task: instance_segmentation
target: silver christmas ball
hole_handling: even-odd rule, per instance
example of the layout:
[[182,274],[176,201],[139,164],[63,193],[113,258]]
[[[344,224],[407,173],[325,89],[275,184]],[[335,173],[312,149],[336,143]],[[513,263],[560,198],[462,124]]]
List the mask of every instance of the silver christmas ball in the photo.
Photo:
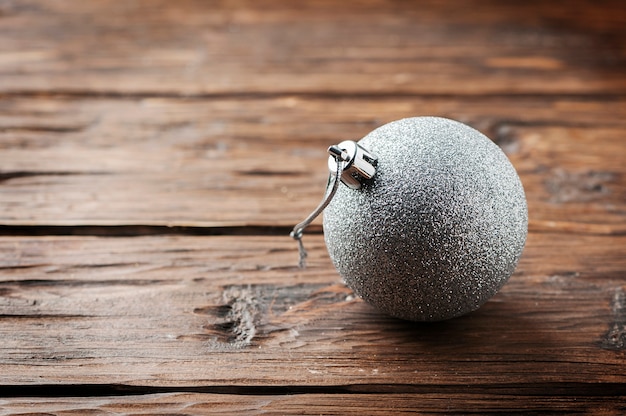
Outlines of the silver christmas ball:
[[376,174],[358,189],[340,185],[334,197],[325,210],[323,224],[325,241],[332,261],[347,285],[358,295],[381,311],[398,318],[419,321],[437,321],[457,317],[477,309],[496,293],[511,276],[521,255],[527,235],[528,215],[524,191],[516,171],[500,148],[481,133],[466,125],[452,120],[434,117],[415,117],[392,122],[373,131],[357,143],[377,157]]

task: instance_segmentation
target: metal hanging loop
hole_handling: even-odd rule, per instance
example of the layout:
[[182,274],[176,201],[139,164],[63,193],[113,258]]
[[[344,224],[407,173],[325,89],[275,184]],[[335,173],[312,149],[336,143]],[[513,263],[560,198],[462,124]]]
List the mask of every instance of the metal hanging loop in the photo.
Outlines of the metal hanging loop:
[[299,248],[299,268],[305,268],[307,253],[302,242],[303,231],[330,203],[336,192],[340,181],[352,189],[360,189],[364,182],[372,178],[375,174],[378,161],[376,157],[368,151],[353,141],[344,141],[337,145],[334,145],[328,148],[329,157],[328,160],[328,166],[331,173],[325,196],[315,210],[310,214],[301,222],[294,227],[290,234],[293,239],[297,240]]

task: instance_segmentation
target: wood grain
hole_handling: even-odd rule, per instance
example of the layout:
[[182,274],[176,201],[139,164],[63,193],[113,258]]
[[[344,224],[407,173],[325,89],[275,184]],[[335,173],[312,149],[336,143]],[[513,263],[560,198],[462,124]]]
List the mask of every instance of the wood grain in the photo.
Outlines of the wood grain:
[[0,239],[3,269],[0,314],[2,344],[0,348],[0,383],[5,385],[54,384],[117,384],[138,386],[391,385],[425,386],[440,385],[517,385],[531,390],[536,383],[555,383],[623,383],[625,379],[624,284],[623,277],[625,236],[590,236],[575,238],[559,234],[532,234],[520,266],[505,289],[478,311],[465,317],[437,324],[423,325],[407,323],[382,316],[343,287],[329,261],[320,236],[309,236],[310,267],[304,271],[296,267],[297,248],[288,237],[147,237],[125,238],[65,237],[5,237]]
[[83,5],[59,1],[3,2],[0,11],[0,91],[7,93],[53,92],[123,94],[161,94],[188,95],[250,93],[431,94],[625,94],[626,86],[623,69],[626,62],[625,33],[626,12],[621,1],[547,3],[537,0],[520,4],[487,0],[432,2],[425,4],[381,1],[317,2],[305,6],[273,1],[138,1],[121,5],[114,0],[93,2]]
[[0,415],[53,413],[57,415],[96,414],[169,415],[174,414],[198,415],[231,413],[244,414],[353,415],[363,415],[414,414],[416,408],[420,408],[420,414],[441,414],[443,408],[446,413],[487,413],[494,412],[512,414],[521,411],[544,413],[549,406],[554,414],[599,414],[620,415],[626,408],[623,401],[602,395],[585,397],[578,395],[565,395],[557,401],[543,395],[487,394],[469,394],[456,391],[452,394],[437,392],[418,394],[401,393],[390,396],[381,394],[340,394],[246,395],[236,395],[192,393],[170,393],[139,396],[41,399],[37,398],[0,400]]
[[0,118],[0,191],[4,204],[0,219],[4,225],[50,225],[73,226],[100,225],[144,225],[213,227],[244,226],[289,226],[298,222],[317,205],[326,184],[325,148],[342,140],[360,138],[378,126],[395,119],[419,115],[438,115],[464,121],[488,134],[508,153],[527,190],[532,227],[544,228],[559,223],[583,223],[577,230],[600,229],[606,223],[622,234],[626,195],[623,178],[626,173],[626,103],[623,99],[606,101],[571,99],[504,98],[474,99],[398,99],[370,100],[357,98],[337,100],[295,97],[244,100],[110,99],[41,98],[0,100],[5,115]]
[[[622,415],[626,410],[626,63],[626,9],[620,0],[499,2],[491,0],[413,2],[389,0],[318,1],[305,4],[273,0],[168,1],[160,0],[70,2],[66,0],[0,1],[0,415],[49,414],[300,414],[505,413]],[[530,234],[520,265],[506,286],[479,310],[459,319],[433,324],[408,323],[382,316],[343,286],[327,255],[318,222],[304,238],[310,254],[307,270],[297,268],[297,245],[285,234],[317,204],[326,181],[325,147],[343,140],[357,139],[388,121],[424,114],[461,120],[485,133],[505,151],[520,174],[530,203]]]

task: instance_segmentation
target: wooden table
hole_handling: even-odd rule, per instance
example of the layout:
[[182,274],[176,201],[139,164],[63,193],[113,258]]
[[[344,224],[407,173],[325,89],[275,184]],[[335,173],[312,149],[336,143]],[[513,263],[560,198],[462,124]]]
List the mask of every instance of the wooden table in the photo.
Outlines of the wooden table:
[[[622,1],[502,2],[489,0],[421,2],[383,0],[298,2],[280,1],[4,1],[0,6],[0,414],[192,414],[215,413],[360,414],[507,412],[624,414],[626,410],[626,7]],[[502,291],[474,314],[442,323],[415,324],[384,317],[344,288],[326,253],[318,220],[305,237],[310,253],[308,269],[297,268],[297,246],[286,234],[318,203],[327,177],[325,147],[346,139],[357,139],[388,121],[416,115],[435,115],[458,119],[484,132],[502,147],[520,173],[529,201],[530,233],[520,266]]]

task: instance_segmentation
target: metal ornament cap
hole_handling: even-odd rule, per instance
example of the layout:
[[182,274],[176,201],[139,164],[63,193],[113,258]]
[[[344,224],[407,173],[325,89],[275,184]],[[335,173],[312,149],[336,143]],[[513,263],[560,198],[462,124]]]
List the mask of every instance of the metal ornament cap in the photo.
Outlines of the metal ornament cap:
[[369,133],[357,144],[377,156],[376,174],[358,189],[340,185],[334,197],[324,211],[324,237],[332,261],[347,285],[358,295],[381,311],[395,317],[417,321],[437,321],[457,317],[478,309],[504,285],[515,269],[526,241],[528,222],[527,203],[521,182],[514,168],[500,148],[481,133],[466,125],[449,119],[434,117],[416,117],[391,122]]
[[331,146],[328,150],[330,155],[328,159],[328,167],[331,175],[336,176],[338,160],[341,160],[344,165],[342,170],[341,181],[347,186],[353,189],[360,189],[363,183],[373,177],[376,173],[377,157],[367,150],[353,141],[344,141],[337,145]]

